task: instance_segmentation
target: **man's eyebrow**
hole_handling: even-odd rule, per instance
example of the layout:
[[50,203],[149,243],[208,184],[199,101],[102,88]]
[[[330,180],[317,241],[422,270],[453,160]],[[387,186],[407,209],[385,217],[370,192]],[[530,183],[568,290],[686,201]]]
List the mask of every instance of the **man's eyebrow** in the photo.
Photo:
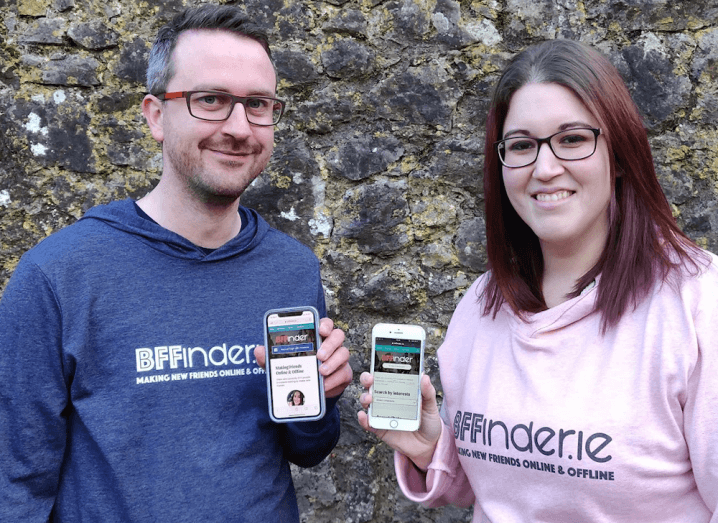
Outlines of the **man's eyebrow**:
[[[234,94],[229,90],[225,88],[219,87],[214,87],[206,85],[200,85],[191,90],[198,91],[209,91],[225,93],[230,94]],[[258,90],[244,96],[255,97],[263,97],[276,98],[276,94],[274,92],[262,90]]]

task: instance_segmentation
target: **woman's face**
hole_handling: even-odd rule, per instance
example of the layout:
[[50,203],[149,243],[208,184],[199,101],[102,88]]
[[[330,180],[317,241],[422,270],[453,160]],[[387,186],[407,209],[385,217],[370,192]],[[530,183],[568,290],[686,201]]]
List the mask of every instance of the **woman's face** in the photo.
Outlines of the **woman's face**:
[[301,395],[297,390],[293,395],[293,404],[296,405],[300,405],[301,403]]
[[[597,259],[604,247],[609,231],[608,211],[611,195],[610,161],[605,137],[598,135],[595,153],[585,159],[568,161],[558,159],[546,143],[541,144],[536,161],[528,166],[517,168],[502,167],[502,176],[509,200],[518,214],[539,238],[544,256],[549,252],[561,255],[570,255],[578,252]],[[600,124],[572,91],[561,85],[549,83],[532,83],[522,87],[512,95],[501,138],[528,136],[535,138],[544,138],[560,131],[575,128],[600,128]]]

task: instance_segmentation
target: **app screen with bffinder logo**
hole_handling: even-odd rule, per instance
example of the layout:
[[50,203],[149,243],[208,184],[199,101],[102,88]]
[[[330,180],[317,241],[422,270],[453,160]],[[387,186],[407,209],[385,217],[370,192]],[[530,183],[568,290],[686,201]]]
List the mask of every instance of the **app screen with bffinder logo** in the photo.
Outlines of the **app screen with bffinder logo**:
[[277,418],[307,417],[320,415],[321,409],[317,356],[317,345],[314,316],[311,311],[304,311],[299,315],[286,316],[272,313],[267,317],[268,343],[272,405],[273,415]]
[[413,420],[417,419],[418,395],[421,349],[421,340],[386,338],[377,337],[375,341],[374,382],[372,392],[372,416],[377,417]]

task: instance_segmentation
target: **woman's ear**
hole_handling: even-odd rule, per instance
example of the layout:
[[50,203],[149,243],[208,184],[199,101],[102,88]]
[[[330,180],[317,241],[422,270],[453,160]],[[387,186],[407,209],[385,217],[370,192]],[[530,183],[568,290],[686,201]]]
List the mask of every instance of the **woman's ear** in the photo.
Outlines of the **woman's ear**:
[[147,122],[153,137],[157,142],[162,143],[164,139],[163,122],[164,107],[163,102],[156,97],[148,93],[144,98],[142,102],[142,112]]

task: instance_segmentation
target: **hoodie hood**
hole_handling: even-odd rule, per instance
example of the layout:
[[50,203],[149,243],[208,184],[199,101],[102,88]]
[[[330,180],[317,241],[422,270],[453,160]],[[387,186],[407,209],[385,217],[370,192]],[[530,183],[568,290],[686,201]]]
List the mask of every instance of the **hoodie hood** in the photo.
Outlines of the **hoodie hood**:
[[235,256],[255,248],[270,229],[269,224],[254,210],[240,206],[239,211],[242,221],[242,228],[238,235],[220,247],[207,254],[204,250],[185,238],[159,225],[155,222],[142,217],[137,212],[134,200],[127,199],[93,207],[80,220],[96,220],[116,229],[132,235],[150,247],[165,254],[176,258],[209,262],[221,260]]

